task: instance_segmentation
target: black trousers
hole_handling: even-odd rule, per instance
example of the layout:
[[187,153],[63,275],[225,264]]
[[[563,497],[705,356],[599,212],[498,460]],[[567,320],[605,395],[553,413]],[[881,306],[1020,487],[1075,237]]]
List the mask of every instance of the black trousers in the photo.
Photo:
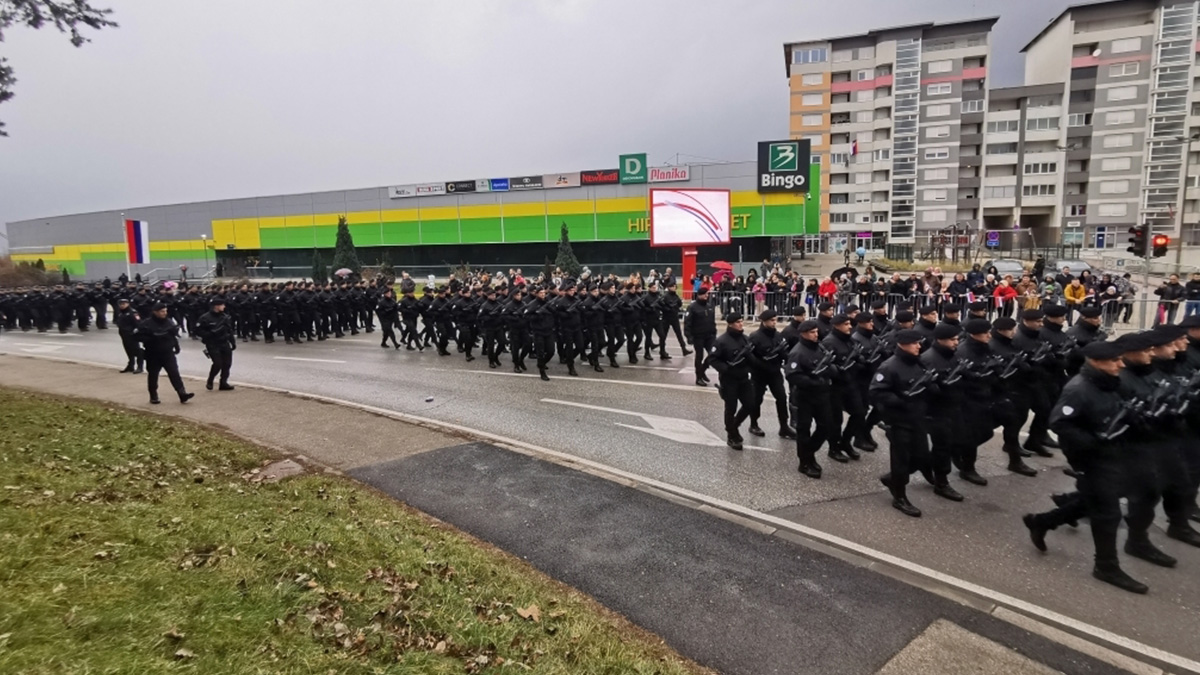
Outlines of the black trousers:
[[[659,341],[665,343],[665,337],[669,329],[673,331],[682,350],[686,351],[686,344],[681,329],[679,315],[665,315],[663,319],[663,324],[662,333],[663,339]],[[665,350],[665,344],[663,344],[661,349]]]
[[537,365],[539,371],[545,371],[554,355],[555,343],[555,337],[553,333],[541,334],[533,334],[533,350],[536,355]]
[[123,348],[128,359],[128,366],[134,366],[141,367],[143,358],[141,346],[137,339],[132,336],[121,336],[122,344]]
[[853,440],[861,440],[867,436],[868,428],[866,421],[868,408],[862,388],[857,381],[850,381],[841,388],[840,405],[847,417],[840,439],[841,447],[849,447]]
[[654,338],[658,333],[658,323],[654,321],[648,321],[642,324],[644,339],[644,353],[648,355],[652,349],[661,346],[661,339],[659,345],[654,345]]
[[610,360],[615,360],[616,355],[619,351],[624,343],[624,331],[622,325],[611,324],[605,326],[605,331],[607,335],[607,355]]
[[210,346],[206,345],[206,349],[212,362],[208,377],[208,384],[212,384],[215,377],[220,376],[219,384],[223,385],[227,384],[232,364],[232,350],[229,345]]
[[569,364],[573,366],[576,358],[582,355],[582,346],[584,343],[584,336],[581,328],[563,328],[560,333],[563,352],[560,356]]
[[1144,444],[1143,449],[1152,454],[1152,461],[1140,462],[1137,469],[1127,470],[1126,477],[1129,483],[1127,524],[1130,538],[1144,538],[1154,520],[1155,510],[1160,500],[1171,525],[1186,525],[1196,494],[1191,482],[1181,437]]
[[509,340],[512,362],[514,366],[524,366],[524,359],[528,349],[525,332],[521,329],[515,328],[509,330]]
[[499,349],[501,341],[502,329],[499,327],[489,327],[483,329],[483,336],[482,351],[483,355],[488,357],[489,363],[499,363]]
[[888,426],[887,437],[889,442],[890,476],[890,488],[902,495],[912,473],[919,470],[927,479],[931,477],[931,455],[928,435],[924,429],[901,425],[893,421]]
[[788,428],[789,412],[786,391],[784,384],[784,379],[781,372],[777,370],[769,373],[755,372],[752,377],[755,394],[755,406],[750,418],[752,426],[758,426],[758,422],[761,415],[761,407],[764,400],[766,391],[770,391],[774,399],[780,430]]
[[757,408],[754,387],[748,375],[737,377],[720,377],[720,395],[724,402],[724,422],[727,435],[732,439],[741,439],[739,427],[751,415],[757,416]]
[[639,323],[633,323],[626,326],[626,348],[631,361],[636,358],[641,347],[643,335],[642,328]]
[[599,364],[599,361],[605,350],[607,343],[604,328],[602,326],[589,329],[586,336],[588,340],[589,351],[588,356],[588,361],[594,366]]
[[831,389],[808,390],[792,387],[791,400],[795,415],[797,442],[797,453],[802,465],[807,466],[815,463],[815,454],[830,437],[833,420]]
[[945,484],[947,476],[951,473],[954,461],[961,455],[960,446],[966,444],[967,438],[962,409],[954,406],[938,407],[937,414],[927,418],[931,445],[931,468],[938,484]]
[[402,317],[401,322],[401,339],[405,342],[406,346],[423,346],[423,344],[417,330],[417,322],[416,317]]
[[962,441],[954,446],[957,454],[952,457],[961,471],[975,471],[979,447],[985,444],[994,436],[995,422],[995,414],[989,405],[989,401],[966,401],[961,421],[962,435]]
[[381,345],[386,346],[389,340],[390,340],[393,346],[398,347],[399,345],[394,328],[394,322],[389,319],[385,319],[381,317],[380,320],[380,324],[382,335]]
[[177,361],[174,355],[155,355],[147,354],[146,360],[148,392],[152,398],[157,398],[159,372],[165,371],[171,384],[175,391],[181,394],[186,391],[178,369]]
[[707,369],[707,358],[711,354],[715,340],[715,335],[705,335],[703,336],[693,336],[692,341],[695,348],[694,364],[696,377],[699,378],[704,377]]
[[1030,447],[1040,447],[1047,438],[1049,416],[1054,402],[1057,398],[1058,392],[1056,387],[1047,380],[1039,380],[1038,385],[1030,391],[1029,409],[1033,417],[1030,427],[1027,443]]
[[1077,498],[1069,500],[1064,506],[1034,516],[1034,522],[1039,527],[1052,530],[1069,521],[1075,521],[1085,517],[1089,519],[1095,550],[1095,562],[1097,567],[1118,568],[1117,535],[1121,518],[1120,499],[1128,493],[1125,467],[1119,463],[1106,461],[1090,463],[1076,482],[1078,493]]

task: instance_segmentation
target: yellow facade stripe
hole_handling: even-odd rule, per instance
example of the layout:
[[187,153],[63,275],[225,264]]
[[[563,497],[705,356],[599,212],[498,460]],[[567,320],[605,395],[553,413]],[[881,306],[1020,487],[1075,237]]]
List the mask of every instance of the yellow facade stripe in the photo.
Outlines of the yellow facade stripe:
[[458,207],[432,207],[428,208],[420,208],[419,215],[421,221],[450,220],[456,220],[459,218]]
[[[338,221],[338,214],[315,214],[313,217],[313,225],[320,226],[332,225],[336,226]],[[374,212],[376,219],[378,216],[378,212]],[[349,218],[347,214],[347,221],[349,224]]]
[[495,219],[501,217],[501,208],[499,204],[494,204],[490,205],[459,206],[459,217],[463,219]]
[[[762,193],[763,203],[768,206],[781,205],[803,205],[805,202],[804,196],[800,194],[782,193]],[[756,193],[742,193],[745,194],[758,194]]]
[[216,243],[218,247],[223,248],[230,244],[237,246],[236,231],[233,220],[229,219],[223,220],[212,220],[212,224],[213,239]]
[[[366,211],[364,212],[354,212],[345,214],[347,219],[347,224],[351,225],[372,224],[377,224],[381,222],[381,213],[378,211]],[[336,224],[336,218],[333,223]]]
[[285,221],[284,217],[260,217],[256,219],[247,219],[248,221],[253,222],[257,220],[258,227],[265,228],[280,228],[285,227]]
[[590,214],[594,203],[590,200],[572,200],[570,201],[550,201],[546,203],[546,213],[549,215],[561,215]]
[[398,209],[396,210],[382,210],[382,222],[417,222],[419,219],[417,209]]
[[503,204],[502,209],[502,217],[515,217],[546,216],[546,207],[544,202],[532,202],[526,203]]
[[633,197],[631,198],[626,198],[604,199],[596,201],[595,212],[600,213],[643,212],[648,212],[647,197]]
[[756,192],[733,192],[731,195],[731,207],[757,207],[763,205],[762,196]]
[[306,214],[304,215],[293,215],[284,217],[285,223],[285,227],[309,227],[313,226],[313,214]]

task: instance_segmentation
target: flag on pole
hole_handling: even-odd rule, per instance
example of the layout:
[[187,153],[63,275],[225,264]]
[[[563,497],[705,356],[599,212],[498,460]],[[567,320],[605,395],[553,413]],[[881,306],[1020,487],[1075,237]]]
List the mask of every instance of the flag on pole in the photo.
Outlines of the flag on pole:
[[852,144],[852,150],[851,152],[852,156],[857,156],[858,152],[858,143],[856,139]]
[[149,262],[150,247],[149,246],[148,225],[147,221],[131,220],[124,220],[128,258],[128,262],[134,264],[144,264]]

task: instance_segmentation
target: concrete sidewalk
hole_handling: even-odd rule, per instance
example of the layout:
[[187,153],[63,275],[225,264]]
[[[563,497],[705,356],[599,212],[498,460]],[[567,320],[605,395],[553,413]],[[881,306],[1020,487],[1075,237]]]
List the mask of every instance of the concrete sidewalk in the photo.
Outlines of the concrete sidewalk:
[[144,377],[91,366],[0,355],[0,386],[91,399],[202,423],[345,473],[526,560],[549,575],[575,587],[661,637],[676,650],[699,663],[727,673],[1049,673],[1163,672],[1112,653],[1075,642],[1087,654],[1068,647],[1053,631],[1005,610],[957,600],[946,589],[924,588],[898,574],[879,574],[873,562],[835,551],[824,553],[794,534],[742,520],[714,508],[621,480],[608,479],[457,434],[350,407],[249,387],[232,392],[208,392],[194,379],[187,384],[199,395],[186,406],[167,396],[158,407],[147,404]]

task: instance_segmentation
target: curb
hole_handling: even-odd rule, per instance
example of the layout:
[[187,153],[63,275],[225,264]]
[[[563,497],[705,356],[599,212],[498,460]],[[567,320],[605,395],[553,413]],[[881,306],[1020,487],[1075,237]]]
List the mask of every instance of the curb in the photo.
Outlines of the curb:
[[[1200,662],[1162,650],[1037,605],[834,535],[788,520],[590,460],[521,441],[451,423],[331,397],[234,380],[233,385],[351,408],[455,436],[485,441],[514,452],[552,462],[630,487],[741,525],[768,536],[775,536],[882,574],[985,613],[1114,666],[1136,673],[1149,675],[1182,672],[1200,673]],[[57,357],[7,353],[0,350],[0,355],[111,369],[112,364]],[[203,381],[202,377],[183,375],[184,380]],[[307,463],[320,464],[306,456]]]

